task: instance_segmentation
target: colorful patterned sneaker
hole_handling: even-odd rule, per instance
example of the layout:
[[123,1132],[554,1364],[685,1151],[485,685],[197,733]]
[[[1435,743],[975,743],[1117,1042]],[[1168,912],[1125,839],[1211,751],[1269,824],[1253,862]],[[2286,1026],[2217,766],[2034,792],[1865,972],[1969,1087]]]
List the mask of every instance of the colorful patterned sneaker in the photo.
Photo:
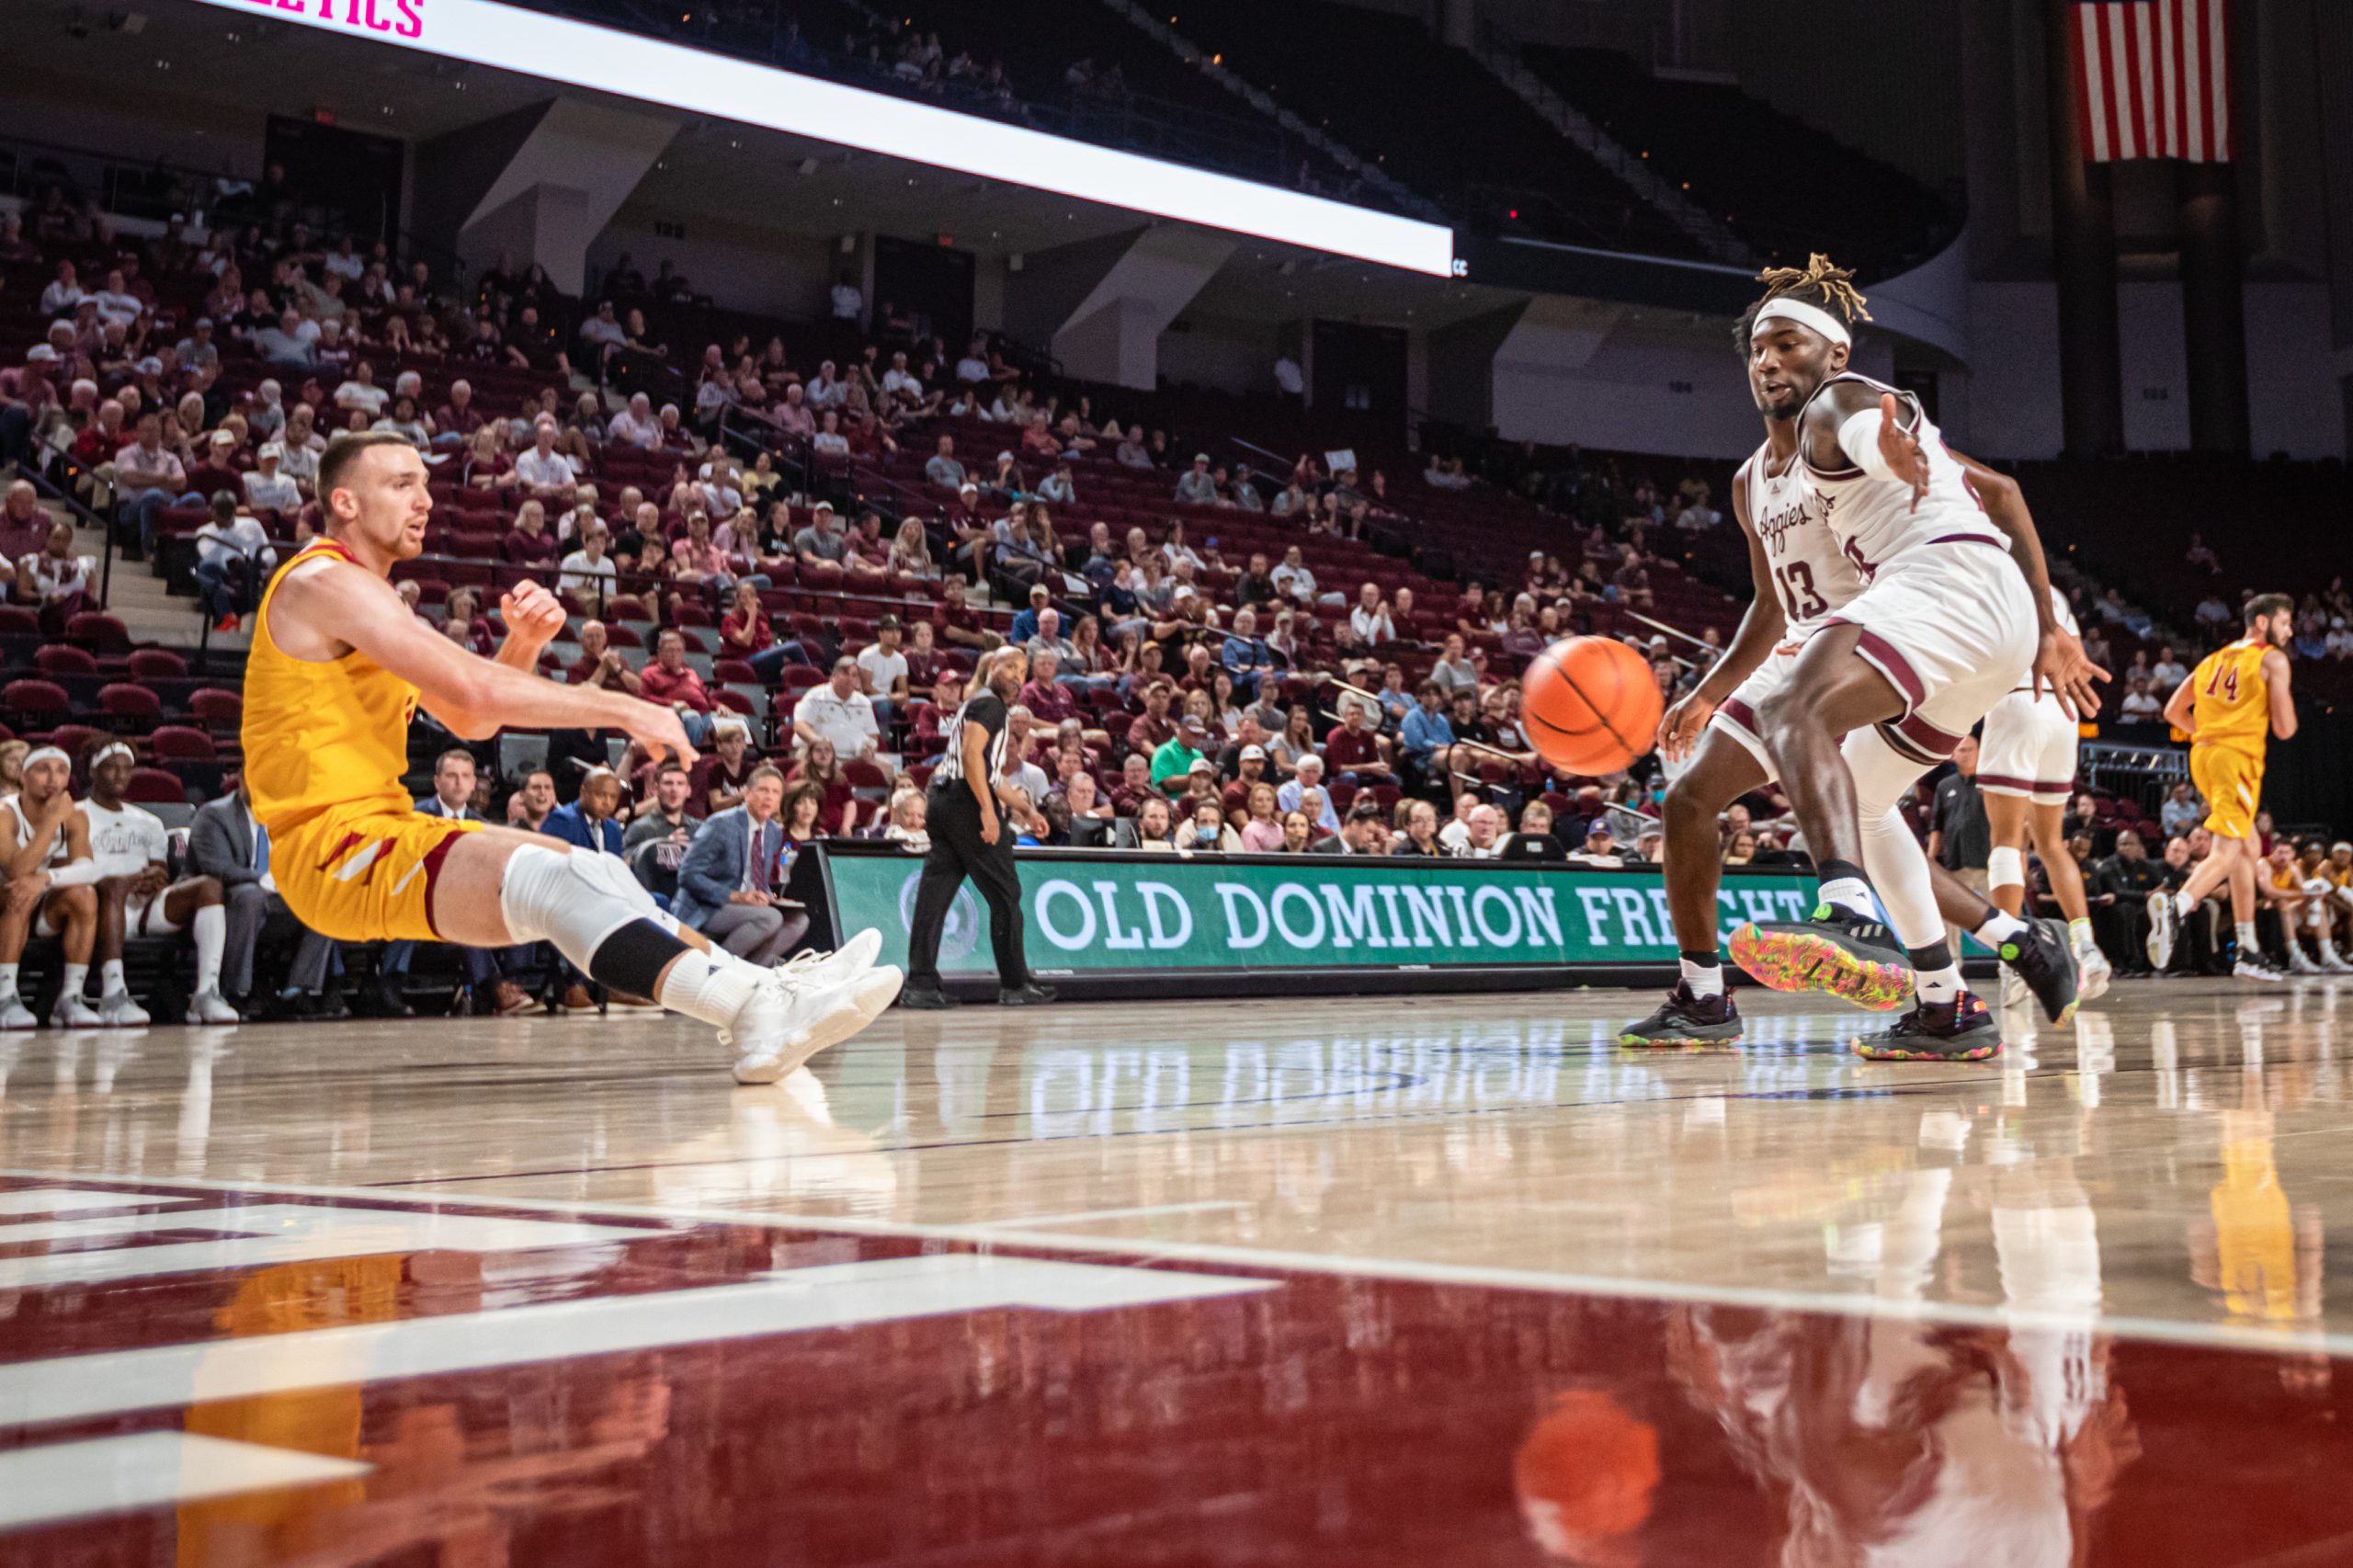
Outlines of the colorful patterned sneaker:
[[1671,1048],[1701,1045],[1725,1045],[1738,1041],[1743,1028],[1737,1008],[1727,991],[1704,998],[1694,995],[1688,982],[1679,979],[1661,1006],[1647,1018],[1621,1028],[1616,1038],[1620,1046],[1643,1048]]
[[2026,931],[2001,943],[1996,952],[2040,1005],[2052,1025],[2064,1025],[2072,1017],[2079,1001],[2076,971],[2067,945],[2065,926],[2058,920],[2044,918],[2030,922]]
[[1825,903],[1816,908],[1810,921],[1796,923],[1745,923],[1733,930],[1729,946],[1731,956],[1742,970],[1766,986],[1782,992],[1825,992],[1868,1010],[1890,1011],[1900,1007],[1915,994],[1915,978],[1909,956],[1883,924]]
[[1998,1054],[2002,1048],[1997,1020],[1980,998],[1963,989],[1953,1003],[1921,1003],[1884,1032],[1853,1039],[1854,1053],[1872,1061],[1983,1061]]

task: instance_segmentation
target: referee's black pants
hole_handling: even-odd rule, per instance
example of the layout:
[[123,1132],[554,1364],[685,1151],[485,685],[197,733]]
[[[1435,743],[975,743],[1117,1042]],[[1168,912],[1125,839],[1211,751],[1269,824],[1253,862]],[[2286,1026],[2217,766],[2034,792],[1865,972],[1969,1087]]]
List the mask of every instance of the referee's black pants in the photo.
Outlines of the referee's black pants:
[[1001,988],[1017,989],[1030,983],[1024,949],[1024,924],[1011,827],[1000,814],[998,841],[993,846],[981,839],[979,804],[963,780],[952,780],[928,790],[926,826],[930,843],[921,874],[910,937],[909,987],[937,989],[941,982],[937,962],[944,926],[959,887],[968,878],[975,884],[988,908],[992,944]]

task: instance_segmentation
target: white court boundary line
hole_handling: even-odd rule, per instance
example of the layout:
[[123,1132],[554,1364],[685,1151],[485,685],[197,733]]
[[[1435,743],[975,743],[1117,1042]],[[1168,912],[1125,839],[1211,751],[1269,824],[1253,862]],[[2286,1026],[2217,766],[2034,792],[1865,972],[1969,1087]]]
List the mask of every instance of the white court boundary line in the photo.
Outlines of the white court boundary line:
[[2200,1347],[2353,1357],[2353,1332],[2294,1331],[2124,1315],[2016,1309],[1949,1301],[1890,1299],[1849,1291],[1815,1293],[1781,1288],[1736,1286],[1207,1244],[1016,1229],[1024,1220],[943,1224],[800,1214],[788,1211],[654,1207],[594,1201],[411,1194],[375,1188],[0,1167],[0,1178],[81,1183],[95,1182],[428,1207],[476,1208],[691,1224],[745,1224],[897,1239],[959,1242],[980,1247],[1008,1245],[1040,1251],[1123,1254],[1155,1263],[1181,1263],[1402,1281],[1439,1286],[1466,1286],[2015,1330],[2095,1333],[2113,1338]]

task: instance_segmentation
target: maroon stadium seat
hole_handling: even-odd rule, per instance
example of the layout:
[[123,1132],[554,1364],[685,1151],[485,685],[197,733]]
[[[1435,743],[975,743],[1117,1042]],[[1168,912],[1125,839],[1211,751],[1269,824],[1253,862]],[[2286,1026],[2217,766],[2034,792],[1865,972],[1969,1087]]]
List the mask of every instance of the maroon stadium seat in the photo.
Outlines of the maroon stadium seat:
[[91,611],[74,615],[66,623],[66,639],[100,655],[129,653],[132,645],[124,623],[114,616],[101,612]]
[[126,682],[116,682],[103,687],[98,694],[101,711],[110,717],[151,724],[162,719],[163,708],[160,699],[153,690],[143,686]]
[[203,687],[191,694],[188,701],[189,714],[204,724],[218,728],[237,728],[242,722],[242,696],[239,692],[214,687]]
[[188,673],[186,662],[179,654],[165,649],[140,649],[131,653],[128,669],[131,676],[141,680],[185,678]]
[[149,738],[153,754],[157,760],[186,760],[210,762],[217,760],[219,753],[211,736],[203,731],[187,726],[164,725],[157,728]]
[[187,787],[176,775],[158,768],[142,767],[135,768],[124,796],[130,801],[153,803],[185,803],[188,798]]
[[63,715],[71,710],[71,700],[63,687],[46,680],[28,678],[13,681],[0,688],[0,707],[14,714],[33,718]]
[[60,643],[51,643],[43,646],[36,653],[35,665],[42,674],[95,674],[98,668],[97,657],[85,649]]

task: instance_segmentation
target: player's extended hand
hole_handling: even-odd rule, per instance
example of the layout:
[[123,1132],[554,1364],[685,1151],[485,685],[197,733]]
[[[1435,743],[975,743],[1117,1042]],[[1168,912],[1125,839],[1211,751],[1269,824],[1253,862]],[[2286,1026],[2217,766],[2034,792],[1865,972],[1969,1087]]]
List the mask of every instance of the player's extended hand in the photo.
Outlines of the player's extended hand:
[[508,637],[525,643],[535,651],[551,642],[563,630],[566,620],[566,610],[551,591],[536,581],[525,580],[502,597],[501,608]]
[[33,910],[50,887],[51,878],[46,871],[35,871],[8,880],[5,892],[6,906],[11,913],[22,915]]
[[164,891],[168,884],[168,874],[165,869],[152,865],[142,869],[132,881],[131,893],[142,898],[152,898]]
[[690,769],[698,759],[698,753],[688,741],[679,713],[670,708],[646,702],[631,702],[627,730],[631,739],[645,748],[650,761],[658,763],[670,756]]
[[2090,661],[2080,641],[2062,627],[2054,626],[2042,633],[2032,670],[2032,690],[2038,697],[2047,685],[2069,716],[2082,721],[2098,713],[2099,700],[2093,680],[2106,682],[2111,678],[2109,672]]
[[1705,698],[1695,688],[1666,710],[1661,720],[1656,735],[1657,747],[1666,760],[1679,762],[1689,754],[1717,705]]
[[1881,402],[1882,420],[1878,437],[1880,453],[1895,476],[1909,485],[1913,494],[1912,509],[1915,511],[1920,498],[1927,492],[1928,465],[1916,435],[1903,426],[1901,403],[1895,393],[1883,393]]

